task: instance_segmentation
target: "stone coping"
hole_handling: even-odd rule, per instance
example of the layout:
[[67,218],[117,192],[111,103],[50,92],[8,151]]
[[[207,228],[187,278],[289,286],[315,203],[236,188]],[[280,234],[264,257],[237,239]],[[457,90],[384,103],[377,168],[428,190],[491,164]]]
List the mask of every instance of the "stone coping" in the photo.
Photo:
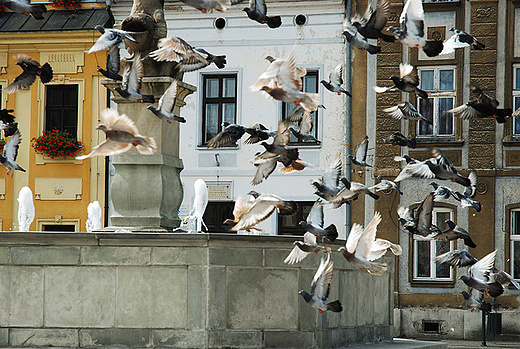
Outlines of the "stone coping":
[[[55,243],[59,245],[68,244],[81,244],[81,241],[98,241],[97,244],[102,245],[102,240],[119,240],[123,241],[134,240],[139,240],[141,244],[152,245],[156,243],[163,245],[165,241],[177,242],[182,241],[191,241],[201,243],[215,241],[231,241],[248,242],[271,243],[284,243],[288,247],[296,240],[301,240],[304,236],[282,235],[251,235],[216,233],[192,233],[162,232],[159,230],[151,230],[141,231],[136,228],[110,227],[106,231],[84,232],[50,232],[45,231],[31,232],[0,232],[0,245],[13,243],[20,244],[20,241],[26,241],[29,245],[33,241],[37,240],[51,245]],[[335,245],[340,246],[345,244],[345,240],[338,240],[331,242],[327,242],[326,245]],[[128,230],[131,232],[120,232],[116,230]]]

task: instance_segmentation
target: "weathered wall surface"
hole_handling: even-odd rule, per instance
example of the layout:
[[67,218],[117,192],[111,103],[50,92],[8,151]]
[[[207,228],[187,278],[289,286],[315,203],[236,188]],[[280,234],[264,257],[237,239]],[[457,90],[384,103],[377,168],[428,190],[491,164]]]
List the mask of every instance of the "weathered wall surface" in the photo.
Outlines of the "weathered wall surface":
[[0,233],[0,346],[44,347],[49,346],[72,347],[104,347],[112,345],[135,347],[212,348],[226,347],[247,348],[275,347],[327,348],[354,342],[367,342],[393,338],[393,258],[386,258],[390,272],[382,276],[375,276],[360,270],[353,270],[340,253],[332,253],[335,271],[329,300],[339,299],[345,308],[342,313],[319,314],[304,302],[298,294],[299,289],[308,290],[321,256],[313,254],[297,266],[287,266],[282,262],[292,247],[293,237],[262,237],[209,234],[160,234],[16,233]]

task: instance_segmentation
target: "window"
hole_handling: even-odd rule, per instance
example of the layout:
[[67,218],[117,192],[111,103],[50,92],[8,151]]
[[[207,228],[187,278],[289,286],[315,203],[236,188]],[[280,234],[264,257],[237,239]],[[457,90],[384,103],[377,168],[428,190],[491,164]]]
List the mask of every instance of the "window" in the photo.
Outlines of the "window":
[[420,77],[420,88],[428,92],[429,99],[418,98],[419,112],[428,119],[432,121],[432,125],[423,121],[419,121],[417,134],[420,136],[454,136],[454,118],[452,113],[447,113],[446,111],[454,108],[456,93],[456,71],[454,67],[437,67],[429,68],[418,68],[418,72]]
[[[440,265],[435,262],[435,257],[439,255],[450,251],[454,249],[454,242],[433,240],[417,235],[413,235],[413,279],[417,281],[453,281],[453,272],[452,267],[448,267]],[[446,230],[448,226],[445,222],[447,220],[453,220],[453,212],[450,208],[434,207],[432,217],[432,223],[438,227],[442,231]]]
[[[318,93],[319,83],[319,71],[315,70],[308,70],[306,75],[303,78],[302,91],[307,92],[314,93]],[[314,138],[318,139],[318,110],[312,113],[314,124],[312,131],[310,133]],[[282,120],[285,120],[287,116],[296,106],[294,104],[290,104],[283,102],[282,105]],[[290,143],[301,145],[316,145],[318,142],[299,142],[297,138],[291,133],[291,138]]]
[[297,211],[293,215],[287,216],[278,216],[278,235],[292,235],[301,236],[306,232],[298,225],[301,220],[306,220],[309,213],[311,209],[315,202],[313,200],[308,202],[297,202]]
[[202,144],[204,144],[221,131],[223,122],[236,123],[237,97],[237,74],[219,74],[217,75],[203,75],[203,95],[202,108],[203,118],[202,127],[203,129]]
[[78,85],[47,85],[45,120],[45,130],[50,131],[55,129],[60,131],[65,132],[77,137],[78,127]]
[[[513,71],[514,69],[513,92],[513,110],[516,111],[519,107],[520,109],[520,66],[514,66]],[[516,136],[520,136],[520,117],[514,117],[513,124],[513,135]]]
[[209,232],[216,233],[236,233],[236,232],[228,230],[233,226],[229,225],[224,225],[223,222],[227,219],[233,219],[234,202],[208,202],[206,209],[203,216],[203,220],[207,227]]
[[511,259],[511,273],[515,279],[520,280],[520,208],[510,210],[511,215],[510,222],[510,235],[511,253],[510,251]]

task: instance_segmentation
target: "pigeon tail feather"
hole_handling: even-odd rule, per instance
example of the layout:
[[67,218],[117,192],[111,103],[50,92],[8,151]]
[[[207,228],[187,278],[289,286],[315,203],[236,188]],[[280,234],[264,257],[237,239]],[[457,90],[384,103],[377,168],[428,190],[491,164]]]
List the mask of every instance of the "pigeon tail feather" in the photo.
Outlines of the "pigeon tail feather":
[[437,56],[442,52],[443,48],[443,42],[439,40],[428,40],[424,46],[423,49],[424,53],[429,57],[433,57]]
[[331,242],[335,241],[336,240],[338,236],[338,232],[336,226],[333,224],[331,224],[323,230],[327,231],[324,237]]
[[141,101],[147,103],[155,103],[155,99],[153,95],[142,95],[142,97]]
[[336,300],[336,301],[328,303],[327,304],[327,310],[329,310],[333,312],[340,312],[344,309],[343,308],[339,300]]
[[367,49],[367,51],[371,54],[376,54],[380,52],[381,52],[381,48],[380,46],[370,45],[369,45]]
[[46,63],[41,67],[40,78],[42,82],[43,83],[47,83],[51,81],[53,77],[53,71],[51,66],[47,63]]
[[213,60],[212,60],[215,65],[220,69],[222,69],[224,68],[226,63],[227,63],[225,55],[221,55],[219,56],[214,56]]
[[371,267],[366,270],[371,274],[378,275],[382,275],[387,269],[387,264],[385,263],[376,263],[372,262],[370,266]]
[[272,17],[267,17],[266,22],[269,27],[274,29],[280,27],[282,23],[281,17],[279,16],[274,16]]
[[157,147],[156,142],[154,138],[148,137],[142,137],[141,141],[140,142],[136,147],[136,148],[139,152],[139,153],[148,155],[152,154],[156,151]]
[[[428,97],[427,91],[426,93],[425,91],[418,88],[416,88],[416,91],[418,95],[422,98],[423,98],[427,99]],[[432,123],[431,121],[425,118],[423,119],[421,119],[427,122],[431,125]]]

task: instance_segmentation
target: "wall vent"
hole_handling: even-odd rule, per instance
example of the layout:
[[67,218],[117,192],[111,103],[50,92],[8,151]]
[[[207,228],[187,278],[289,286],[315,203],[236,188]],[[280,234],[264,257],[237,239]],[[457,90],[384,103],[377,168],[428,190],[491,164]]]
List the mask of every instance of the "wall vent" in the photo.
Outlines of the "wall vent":
[[433,333],[440,334],[441,332],[441,326],[440,321],[430,320],[424,320],[422,321],[423,325],[423,332],[426,333]]

